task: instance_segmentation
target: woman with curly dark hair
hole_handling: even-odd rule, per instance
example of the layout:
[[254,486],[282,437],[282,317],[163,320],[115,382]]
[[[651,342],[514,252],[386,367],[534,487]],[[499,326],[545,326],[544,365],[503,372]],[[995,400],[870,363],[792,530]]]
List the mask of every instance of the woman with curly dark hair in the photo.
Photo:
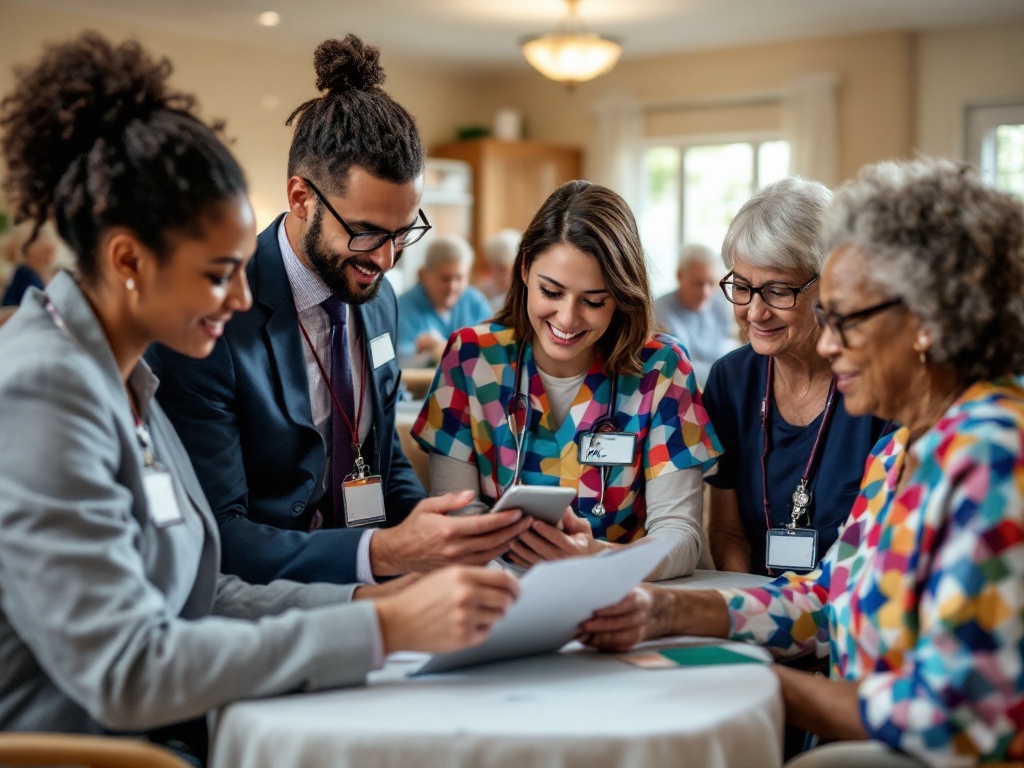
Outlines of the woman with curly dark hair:
[[[973,170],[946,160],[871,165],[839,192],[826,217],[826,235],[832,249],[822,273],[817,315],[824,329],[817,349],[830,363],[851,415],[873,414],[901,425],[878,442],[867,461],[859,496],[837,542],[816,572],[803,576],[789,574],[760,589],[707,592],[655,592],[643,636],[680,633],[730,637],[763,644],[781,657],[810,653],[831,657],[831,680],[777,666],[788,721],[828,740],[860,742],[824,746],[792,761],[793,767],[958,765],[1024,758],[1024,388],[1015,376],[1024,368],[1024,207],[1018,199],[985,186]],[[615,636],[615,618],[591,625],[599,645],[621,642],[630,634]]]
[[[136,43],[113,44],[89,32],[72,42],[50,47],[36,66],[21,72],[15,89],[0,105],[0,145],[9,172],[4,184],[20,215],[41,224],[50,217],[77,256],[78,278],[58,274],[44,293],[33,289],[0,333],[0,656],[0,730],[148,732],[202,716],[207,710],[241,698],[358,684],[393,649],[446,650],[479,641],[513,596],[515,581],[497,571],[450,569],[375,601],[351,602],[353,587],[278,582],[257,588],[221,574],[218,528],[183,447],[153,396],[158,382],[141,358],[149,343],[158,341],[191,358],[209,355],[232,314],[249,309],[251,298],[244,269],[255,246],[254,221],[241,169],[217,136],[193,114],[193,100],[168,88],[169,62],[152,60]],[[203,757],[203,725],[161,731],[159,738],[185,735],[191,751]],[[468,612],[454,609],[455,593],[471,596]]]

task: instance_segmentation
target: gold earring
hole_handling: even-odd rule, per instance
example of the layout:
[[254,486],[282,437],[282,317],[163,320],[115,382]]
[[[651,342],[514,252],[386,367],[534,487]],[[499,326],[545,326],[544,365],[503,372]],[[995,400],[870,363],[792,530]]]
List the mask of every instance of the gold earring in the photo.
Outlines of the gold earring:
[[919,351],[918,359],[921,365],[925,365],[927,360],[927,355],[926,350],[923,349]]
[[125,288],[129,291],[135,291],[135,282],[133,278],[128,278],[125,282]]

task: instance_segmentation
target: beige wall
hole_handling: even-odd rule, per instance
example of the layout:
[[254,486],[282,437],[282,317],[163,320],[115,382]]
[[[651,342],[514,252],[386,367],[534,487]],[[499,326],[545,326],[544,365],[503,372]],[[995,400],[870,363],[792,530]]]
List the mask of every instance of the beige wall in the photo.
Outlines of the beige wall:
[[[490,124],[495,110],[509,105],[523,111],[529,138],[587,147],[594,137],[593,104],[618,92],[638,101],[691,100],[781,89],[789,78],[802,72],[828,70],[839,76],[839,174],[845,179],[867,162],[909,154],[916,148],[930,154],[961,156],[963,105],[1024,95],[1024,23],[926,33],[879,33],[690,53],[621,62],[610,74],[570,91],[530,70],[502,76],[437,71],[384,54],[388,91],[415,115],[428,147],[451,141],[457,126],[473,123]],[[314,94],[311,54],[194,38],[0,0],[0,94],[11,89],[13,66],[36,58],[44,41],[66,38],[85,28],[97,28],[115,38],[135,36],[156,53],[169,56],[176,66],[175,85],[198,94],[206,116],[225,118],[235,150],[247,172],[261,225],[266,223],[283,205],[284,176],[290,130],[282,124],[293,106]],[[716,124],[780,120],[778,108],[762,108],[686,117]],[[675,117],[661,115],[648,120],[649,130],[672,131]]]
[[637,101],[694,100],[725,95],[780,90],[791,76],[808,71],[830,71],[839,76],[839,174],[844,178],[853,174],[862,164],[882,158],[909,154],[914,143],[915,37],[904,32],[841,37],[693,53],[621,62],[610,74],[570,91],[531,72],[494,81],[486,107],[491,110],[509,105],[524,111],[529,136],[540,140],[585,145],[591,143],[594,121],[590,111],[594,103],[610,94],[622,93]]
[[[68,38],[84,29],[96,29],[113,38],[137,37],[152,53],[168,56],[175,65],[174,86],[198,95],[204,116],[227,120],[227,134],[235,140],[232,147],[246,171],[260,227],[266,224],[283,208],[286,165],[291,130],[283,125],[293,107],[315,94],[312,50],[300,53],[181,36],[92,17],[21,5],[7,0],[0,0],[0,95],[10,91],[13,81],[12,67],[38,58],[44,43]],[[383,60],[388,76],[385,88],[416,117],[427,146],[451,140],[463,115],[475,111],[476,90],[470,81],[389,59],[385,50]]]
[[964,155],[964,110],[966,106],[1013,101],[1024,104],[1024,23],[921,34],[919,41],[916,148],[925,154],[963,159]]

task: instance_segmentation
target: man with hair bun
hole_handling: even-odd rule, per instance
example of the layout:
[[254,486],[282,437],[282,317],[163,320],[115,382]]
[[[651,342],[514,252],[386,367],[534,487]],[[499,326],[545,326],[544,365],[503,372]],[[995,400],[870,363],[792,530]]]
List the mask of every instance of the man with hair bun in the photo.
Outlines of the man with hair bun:
[[366,582],[403,573],[428,571],[450,562],[483,564],[506,551],[512,539],[528,525],[518,511],[485,516],[449,517],[444,513],[467,504],[470,494],[428,499],[402,449],[393,424],[401,380],[396,358],[396,296],[383,275],[430,227],[419,209],[425,154],[412,116],[380,88],[385,78],[377,50],[353,35],[320,43],[313,55],[320,95],[297,106],[286,124],[296,124],[288,160],[287,211],[262,232],[248,272],[254,307],[231,323],[208,360],[189,360],[165,348],[153,348],[148,359],[162,380],[159,398],[181,436],[220,524],[224,569],[257,584],[281,577],[299,581]]

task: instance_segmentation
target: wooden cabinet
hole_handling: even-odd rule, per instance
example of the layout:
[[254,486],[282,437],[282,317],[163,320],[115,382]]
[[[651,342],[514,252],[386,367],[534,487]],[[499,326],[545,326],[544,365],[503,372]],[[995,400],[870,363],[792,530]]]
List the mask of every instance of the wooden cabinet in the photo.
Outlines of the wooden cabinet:
[[471,240],[477,255],[477,265],[481,267],[483,243],[498,231],[505,228],[524,230],[544,200],[562,183],[579,178],[581,173],[581,152],[579,148],[527,141],[507,141],[485,138],[441,146],[431,153],[432,157],[462,160],[470,164],[473,174],[474,209],[472,219]]

